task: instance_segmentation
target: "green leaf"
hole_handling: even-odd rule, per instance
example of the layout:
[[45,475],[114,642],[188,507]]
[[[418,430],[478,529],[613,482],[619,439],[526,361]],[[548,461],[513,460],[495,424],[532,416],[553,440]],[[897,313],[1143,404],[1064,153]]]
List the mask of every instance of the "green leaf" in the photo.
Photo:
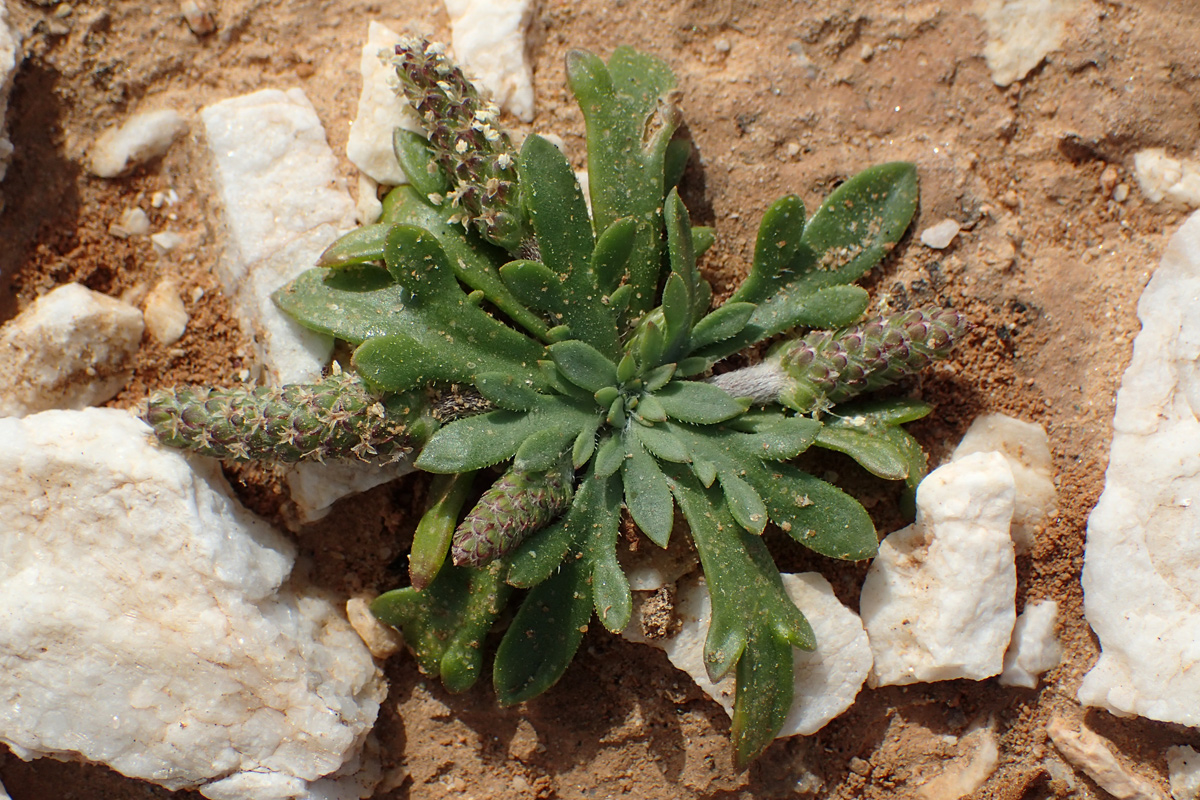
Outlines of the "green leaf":
[[573,339],[549,345],[547,349],[561,374],[568,380],[587,391],[593,393],[617,383],[617,368],[615,363],[595,348],[582,341]]
[[592,267],[594,241],[586,204],[575,176],[564,155],[551,143],[537,135],[529,135],[523,144],[520,157],[521,193],[538,240],[542,261],[562,279],[562,305],[557,311],[561,312],[563,322],[570,326],[574,336],[613,359],[619,355],[616,321],[611,309],[603,303],[598,278]]
[[750,484],[731,472],[723,471],[719,476],[729,510],[736,521],[748,531],[756,535],[761,535],[768,520],[768,512],[760,496]]
[[579,434],[579,429],[574,427],[567,428],[545,428],[530,435],[518,448],[514,456],[513,468],[521,472],[532,473],[544,472],[556,466],[568,447]]
[[654,458],[640,446],[634,446],[624,464],[623,475],[625,502],[635,523],[654,542],[663,548],[667,547],[673,522],[673,505],[667,480]]
[[743,769],[770,745],[786,720],[794,698],[794,654],[791,644],[769,627],[755,624],[736,671],[736,691],[731,734],[736,769]]
[[485,372],[478,375],[475,382],[475,388],[488,400],[500,408],[515,411],[527,411],[537,404],[539,396],[529,383],[523,383],[511,375],[500,372]]
[[343,268],[352,265],[382,261],[387,233],[391,225],[384,223],[362,226],[355,229],[342,236],[333,243],[321,254],[316,263],[316,267],[331,268]]
[[807,417],[783,417],[763,425],[742,440],[746,452],[751,452],[763,461],[784,461],[794,458],[807,450],[816,440],[822,428],[822,423]]
[[[742,333],[704,349],[703,355],[720,358],[806,321],[851,320],[861,313],[862,292],[844,291],[813,298],[820,290],[853,282],[881,260],[901,238],[915,211],[918,191],[915,165],[897,162],[870,167],[839,186],[804,225],[798,199],[783,198],[764,215],[751,275],[729,300],[757,302],[757,309]],[[794,238],[802,227],[799,242]]]
[[890,439],[877,430],[871,431],[826,426],[816,440],[819,446],[849,455],[865,469],[878,477],[890,480],[901,480],[908,477],[909,465],[904,453],[899,450]]
[[460,512],[473,483],[474,471],[447,475],[435,475],[432,479],[428,491],[427,509],[416,526],[409,558],[409,573],[413,588],[419,591],[426,588],[438,573],[445,561]]
[[423,325],[418,317],[403,305],[405,293],[384,269],[373,266],[353,266],[335,271],[319,268],[307,270],[290,283],[273,293],[272,298],[278,307],[306,328],[357,344],[370,338],[408,332]]
[[395,338],[385,337],[369,340],[355,353],[355,363],[363,377],[392,392],[409,388],[414,384],[396,385],[396,381],[416,376],[419,383],[439,381],[473,383],[477,373],[492,371],[507,372],[519,380],[543,385],[534,365],[544,352],[539,345],[468,302],[447,262],[447,256],[435,237],[422,229],[398,224],[389,231],[385,256],[391,274],[412,296],[404,298],[402,310],[394,310],[388,323]]
[[674,188],[682,178],[692,151],[692,143],[690,139],[678,138],[673,138],[668,143],[664,157],[664,185],[668,190]]
[[677,273],[672,273],[665,283],[662,296],[662,308],[664,347],[658,361],[676,362],[688,349],[692,318],[690,302],[685,282]]
[[681,277],[687,292],[686,297],[689,313],[689,322],[693,315],[699,295],[699,285],[701,281],[696,265],[696,259],[691,234],[691,226],[688,211],[679,196],[677,190],[672,189],[665,200],[664,207],[664,220],[667,236],[669,262],[672,274]]
[[738,302],[729,302],[710,312],[699,321],[692,330],[689,352],[693,352],[714,343],[722,341],[740,333],[754,312],[755,307],[752,303]]
[[805,226],[805,209],[802,200],[797,195],[789,195],[779,199],[769,207],[761,219],[750,274],[730,298],[730,302],[744,301],[754,303],[760,303],[775,295],[790,279],[790,267],[800,246]]
[[639,399],[636,411],[639,416],[646,421],[651,422],[661,422],[667,420],[667,413],[661,402],[653,394],[643,394]]
[[573,504],[567,514],[548,526],[532,534],[511,553],[508,558],[510,564],[506,578],[507,583],[518,588],[526,588],[539,584],[556,571],[568,552],[579,530],[582,511],[576,510],[587,507],[588,501],[582,496],[589,485],[586,481],[581,483]]
[[714,228],[707,226],[693,226],[692,231],[693,245],[695,252],[696,258],[699,259],[710,249],[715,242],[716,238],[716,233]]
[[639,340],[638,354],[639,364],[642,370],[651,370],[662,364],[666,344],[661,329],[653,321],[639,325],[637,336]]
[[402,128],[395,128],[393,134],[393,151],[402,170],[416,191],[426,197],[431,194],[445,194],[450,185],[442,170],[438,168],[425,136]]
[[592,268],[598,286],[602,292],[610,294],[620,285],[622,278],[626,275],[628,263],[634,247],[637,231],[636,220],[627,217],[613,221],[597,239],[591,256]]
[[423,229],[435,237],[447,255],[449,263],[456,277],[471,290],[481,291],[488,300],[513,321],[540,339],[545,340],[546,323],[519,302],[501,280],[496,265],[509,260],[505,251],[487,242],[473,231],[467,232],[460,223],[451,221],[457,212],[448,202],[435,207],[411,185],[398,186],[385,198],[383,222],[391,224],[400,223]]
[[717,470],[715,464],[709,460],[693,456],[691,465],[693,472],[705,488],[710,488],[717,477]]
[[870,517],[860,503],[836,487],[786,464],[772,464],[746,470],[745,477],[758,491],[767,507],[771,520],[798,542],[823,555],[844,560],[861,560],[873,557],[878,550],[878,539]]
[[676,364],[666,364],[655,368],[646,373],[643,377],[643,389],[647,392],[656,392],[668,383],[676,371]]
[[679,463],[686,463],[689,459],[689,454],[685,445],[671,430],[661,425],[650,426],[634,425],[632,429],[638,441],[653,455],[664,460]]
[[[627,627],[632,613],[632,599],[628,580],[615,555],[615,549],[611,544],[604,555],[595,559],[592,583],[596,613],[604,627],[614,633],[619,633]],[[613,529],[615,542],[616,525]]]
[[595,462],[595,473],[602,478],[610,476],[620,469],[625,459],[626,447],[621,434],[607,436],[601,443],[597,451]]
[[748,403],[732,397],[717,385],[692,381],[672,381],[653,395],[661,404],[667,415],[680,421],[695,424],[713,424],[733,418],[745,411]]
[[628,217],[639,220],[636,239],[629,261],[629,284],[637,288],[630,297],[630,309],[635,317],[652,307],[662,261],[661,212],[665,190],[667,148],[680,118],[671,96],[676,81],[665,62],[627,47],[617,47],[607,65],[592,54],[577,50],[567,53],[567,78],[586,119],[589,181],[595,227],[603,231],[617,219]]
[[524,441],[534,434],[544,430],[560,432],[567,431],[571,438],[595,419],[595,411],[565,398],[544,396],[536,409],[527,413],[498,410],[456,420],[440,428],[427,444],[414,464],[418,469],[438,473],[460,472],[488,467],[513,457]]
[[886,425],[897,425],[912,422],[925,417],[932,411],[933,406],[925,402],[911,398],[898,397],[841,404],[838,408],[838,416],[830,419],[831,424],[839,424],[837,420],[844,419],[848,421],[860,416],[869,418]]
[[820,289],[802,298],[798,298],[792,307],[789,318],[794,320],[793,327],[798,326],[826,329],[845,327],[858,321],[869,305],[869,295],[866,290],[854,285],[837,285]]
[[424,673],[439,676],[448,690],[457,693],[466,691],[474,685],[481,671],[483,656],[483,641],[504,606],[510,590],[499,579],[500,566],[499,562],[488,569],[480,570],[447,566],[440,571],[437,579],[423,592],[410,587],[385,593],[371,602],[371,611],[379,619],[402,630],[406,642]]
[[[514,260],[503,265],[499,271],[505,285],[519,301],[528,307],[542,312],[556,314],[563,305],[562,287],[559,278],[541,262],[528,260]],[[556,315],[555,322],[561,321]]]
[[597,416],[592,423],[584,426],[579,432],[572,447],[572,464],[575,469],[580,469],[589,461],[596,447],[596,438],[601,419]]
[[562,676],[577,650],[592,613],[591,564],[581,560],[567,559],[556,573],[530,590],[497,649],[493,673],[494,685],[500,704],[510,706],[534,698],[550,688]]

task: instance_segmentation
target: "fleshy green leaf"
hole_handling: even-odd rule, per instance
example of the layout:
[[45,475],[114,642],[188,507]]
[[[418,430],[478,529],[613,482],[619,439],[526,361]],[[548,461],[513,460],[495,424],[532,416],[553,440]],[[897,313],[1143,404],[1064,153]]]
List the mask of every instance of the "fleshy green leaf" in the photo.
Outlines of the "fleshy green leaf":
[[640,425],[634,425],[632,429],[637,439],[650,453],[663,460],[680,463],[685,463],[689,458],[688,450],[681,440],[669,429],[661,425],[648,426]]
[[790,280],[790,266],[795,258],[804,232],[805,222],[805,206],[798,196],[789,195],[779,199],[767,209],[760,222],[750,274],[730,298],[730,302],[741,301],[759,303],[770,298]]
[[806,417],[794,417],[782,417],[768,424],[761,426],[742,441],[747,452],[752,452],[759,458],[766,461],[784,461],[794,458],[808,449],[816,440],[822,428],[822,423]]
[[643,378],[643,387],[646,392],[656,392],[668,383],[676,371],[676,364],[666,364],[655,368],[646,373]]
[[402,128],[395,128],[393,134],[393,151],[402,170],[416,191],[426,197],[431,194],[445,194],[449,187],[445,174],[438,168],[425,136]]
[[598,237],[591,257],[592,267],[598,286],[602,292],[610,294],[617,288],[627,271],[628,263],[634,247],[637,231],[636,221],[630,217],[614,220]]
[[643,394],[640,399],[636,411],[643,419],[649,422],[661,422],[666,420],[668,416],[665,409],[660,401],[653,394]]
[[[668,278],[664,287],[662,297],[662,308],[664,349],[658,360],[672,362],[684,355],[687,349],[691,330],[691,308],[685,281],[676,273],[672,273]],[[643,362],[643,369],[651,365]]]
[[[629,261],[629,286],[650,287],[656,286],[662,261],[661,210],[665,193],[666,151],[680,117],[670,95],[675,85],[674,76],[665,62],[627,47],[617,47],[607,65],[597,57],[583,51],[571,51],[567,57],[568,80],[586,119],[589,183],[595,227],[602,231],[623,216],[639,220],[636,239]],[[650,308],[655,300],[652,291],[640,291],[630,296],[630,309],[636,317]]]
[[534,698],[549,689],[562,676],[577,650],[592,613],[591,563],[568,558],[557,572],[530,590],[501,641],[496,653],[493,675],[494,685],[500,704],[510,706]]
[[695,351],[738,334],[745,326],[754,312],[755,307],[752,303],[738,302],[729,302],[709,313],[700,320],[692,330],[690,346],[690,351]]
[[933,406],[925,402],[910,398],[897,397],[877,400],[861,401],[838,405],[838,416],[831,421],[839,419],[851,420],[856,417],[866,417],[886,425],[898,425],[922,419],[932,411]]
[[478,374],[474,387],[488,400],[500,408],[515,411],[526,411],[537,405],[539,394],[527,383],[523,383],[511,375],[499,372],[488,372]]
[[795,680],[793,647],[768,626],[755,625],[736,671],[736,691],[731,733],[736,768],[743,769],[769,746],[785,721],[793,701]]
[[474,685],[480,673],[483,659],[483,641],[504,606],[510,591],[499,579],[500,566],[498,562],[488,569],[480,570],[447,566],[440,571],[437,579],[423,592],[410,587],[385,593],[371,602],[371,611],[379,619],[402,630],[406,642],[424,673],[439,676],[448,690],[457,693],[466,691]]
[[878,477],[890,480],[901,480],[908,477],[909,465],[903,453],[879,430],[868,431],[826,426],[818,437],[817,442],[821,447],[845,453],[850,456],[864,468]]
[[580,430],[572,447],[572,464],[575,469],[580,469],[589,461],[596,448],[596,437],[601,420],[597,416],[590,425],[586,425]]
[[692,151],[692,143],[690,139],[674,138],[668,143],[664,158],[665,176],[665,186],[668,190],[674,188],[681,180]]
[[[557,313],[563,304],[561,283],[558,278],[550,269],[540,262],[527,260],[514,260],[503,265],[499,271],[505,285],[519,301],[530,308],[547,313]],[[555,316],[555,323],[561,322],[559,318]]]
[[532,434],[519,446],[514,455],[513,468],[521,472],[545,472],[557,464],[567,448],[579,434],[579,429],[574,427],[566,428],[544,428]]
[[562,375],[576,385],[592,393],[617,383],[617,373],[616,364],[597,349],[582,341],[574,339],[549,345],[547,349]]
[[673,505],[667,480],[655,459],[638,445],[624,462],[623,476],[626,504],[634,521],[649,538],[661,547],[667,547],[673,521]]
[[415,530],[409,560],[409,572],[412,585],[416,590],[423,590],[435,578],[445,561],[460,512],[473,483],[474,471],[447,475],[435,475],[432,479],[428,491],[428,505]]
[[538,240],[542,261],[562,279],[561,320],[571,328],[574,336],[611,358],[617,358],[619,351],[615,316],[602,301],[603,294],[592,265],[594,242],[591,223],[583,196],[574,174],[564,155],[552,144],[540,136],[530,135],[524,142],[521,152],[521,193]]
[[321,254],[316,263],[317,267],[332,268],[343,268],[352,265],[382,261],[387,233],[391,224],[382,223],[359,227],[340,237]]
[[720,473],[719,477],[729,510],[736,521],[748,531],[756,535],[761,535],[768,520],[768,512],[761,498],[752,486],[744,480],[730,472],[726,471]]
[[610,435],[602,441],[597,451],[595,462],[595,471],[598,476],[607,477],[613,474],[620,469],[625,458],[626,449],[622,435]]
[[662,388],[654,395],[670,417],[680,421],[695,424],[712,424],[731,419],[746,410],[748,403],[734,398],[722,389],[712,384],[692,381],[673,381]]

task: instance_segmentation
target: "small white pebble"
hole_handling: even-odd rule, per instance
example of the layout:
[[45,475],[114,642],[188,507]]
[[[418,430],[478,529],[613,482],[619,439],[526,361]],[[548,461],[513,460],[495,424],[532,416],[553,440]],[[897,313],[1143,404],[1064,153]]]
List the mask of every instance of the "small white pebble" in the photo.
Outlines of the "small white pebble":
[[396,653],[402,647],[403,639],[397,630],[383,623],[370,612],[370,600],[362,597],[355,597],[347,601],[346,612],[351,626],[360,637],[375,658],[385,659]]
[[173,344],[181,338],[186,329],[189,317],[180,296],[177,284],[172,279],[164,279],[153,288],[146,298],[143,311],[146,328],[154,339],[165,345]]
[[190,298],[192,303],[197,303],[203,298],[205,291],[201,286],[195,286],[190,293]]
[[1197,800],[1200,796],[1200,753],[1191,747],[1186,745],[1168,747],[1167,752],[1170,791],[1174,800]]
[[864,44],[860,50],[859,58],[863,61],[869,61],[874,55],[875,51],[872,45],[868,44]]
[[187,123],[178,112],[167,108],[133,115],[122,125],[105,130],[97,139],[90,151],[89,166],[94,175],[104,178],[114,178],[142,163],[164,154],[170,146],[187,128]]
[[179,6],[188,27],[195,36],[202,36],[212,33],[216,28],[215,18],[203,0],[183,0]]
[[788,142],[785,146],[785,151],[789,157],[795,157],[801,152],[801,146],[796,142]]
[[713,46],[718,53],[725,54],[729,53],[731,50],[731,44],[728,39],[722,38],[715,41]]
[[151,224],[147,214],[140,208],[129,208],[124,211],[118,221],[109,225],[109,233],[118,238],[127,239],[133,236],[148,235],[151,230]]
[[1111,194],[1119,179],[1118,172],[1115,166],[1109,164],[1102,172],[1099,179],[1101,188],[1105,194]]
[[150,238],[155,250],[159,255],[163,255],[171,251],[176,249],[185,243],[186,239],[183,235],[177,232],[167,230],[152,235]]
[[1122,203],[1129,197],[1130,188],[1128,184],[1124,183],[1119,183],[1114,189],[1112,193],[1112,199],[1118,203]]
[[959,233],[961,228],[958,222],[952,219],[946,219],[922,231],[920,235],[920,240],[925,246],[939,250],[944,249],[950,245]]

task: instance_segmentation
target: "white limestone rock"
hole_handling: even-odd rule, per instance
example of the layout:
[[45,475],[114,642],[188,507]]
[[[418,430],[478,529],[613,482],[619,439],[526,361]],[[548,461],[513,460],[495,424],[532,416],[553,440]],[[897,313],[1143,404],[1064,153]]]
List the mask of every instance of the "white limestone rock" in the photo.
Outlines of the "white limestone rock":
[[1036,535],[1043,522],[1057,513],[1052,461],[1048,437],[1044,428],[1037,424],[1024,422],[1001,414],[991,414],[977,417],[951,456],[951,461],[976,453],[995,451],[1004,456],[1012,472],[1015,486],[1015,504],[1011,529],[1012,538],[1018,555],[1030,552],[1036,541]]
[[1022,79],[1031,71],[1051,52],[1060,48],[1067,35],[1070,24],[1085,16],[1087,10],[1081,0],[984,0],[980,14],[985,24],[987,39],[983,53],[995,84],[1003,87]]
[[1200,796],[1200,753],[1191,747],[1185,746],[1172,746],[1167,749],[1167,755],[1170,791],[1174,800],[1197,800]]
[[96,140],[89,152],[89,168],[94,175],[104,178],[115,178],[150,160],[166,153],[172,143],[187,130],[187,121],[177,112],[169,108],[135,114],[120,125],[105,130]]
[[108,409],[48,412],[23,419],[0,419],[0,553],[0,740],[21,758],[87,759],[174,790],[197,787],[209,798],[267,799],[369,796],[357,778],[345,783],[325,778],[346,769],[372,773],[357,757],[386,693],[382,678],[358,636],[328,600],[287,582],[295,549],[271,527],[237,505],[214,460],[188,458],[154,444],[149,428],[126,412]]
[[[8,24],[6,4],[0,0],[0,182],[4,179],[9,162],[13,152],[13,145],[8,137],[5,122],[9,95],[12,87],[14,77],[20,62],[21,52],[19,36]],[[0,212],[4,206],[3,194],[0,194]]]
[[1192,208],[1200,207],[1200,161],[1170,158],[1162,148],[1151,148],[1137,152],[1134,157],[1135,176],[1142,193],[1151,201],[1157,203],[1164,200]]
[[5,789],[2,783],[0,783],[0,800],[11,800],[10,796]]
[[1001,685],[1036,688],[1041,674],[1057,666],[1061,658],[1061,648],[1056,635],[1057,613],[1057,602],[1053,600],[1043,600],[1029,605],[1022,614],[1017,617],[1013,630],[1010,644],[1004,660],[1004,668],[998,679]]
[[[254,336],[268,383],[275,385],[306,382],[319,378],[332,353],[332,338],[306,330],[279,311],[270,294],[315,264],[318,257],[340,234],[354,227],[355,205],[337,175],[336,161],[314,108],[300,89],[286,91],[266,90],[216,103],[200,112],[216,165],[216,173],[229,231],[226,251],[218,266],[219,277],[248,331]],[[384,469],[359,463],[299,464],[288,473],[287,480],[303,521],[319,519],[337,499],[379,485],[412,469],[406,462]]]
[[408,182],[395,157],[392,143],[393,131],[398,127],[424,135],[424,130],[416,114],[395,89],[396,81],[393,67],[384,59],[394,53],[394,48],[401,40],[401,36],[382,24],[373,21],[369,23],[367,43],[362,48],[360,64],[362,86],[355,119],[352,123],[346,147],[347,156],[360,170],[380,185],[393,186]]
[[1194,668],[1200,653],[1200,497],[1200,212],[1195,212],[1171,239],[1161,262],[1139,300],[1138,315],[1142,325],[1117,397],[1113,438],[1104,491],[1089,518],[1082,580],[1085,615],[1100,641],[1101,657],[1083,680],[1077,696],[1084,705],[1103,707],[1116,714],[1137,716],[1200,727],[1200,671]]
[[996,452],[971,455],[938,468],[923,480],[917,489],[917,522],[885,537],[864,581],[859,609],[874,653],[873,686],[966,678],[980,680],[1000,673],[1014,624],[1016,579],[1013,545],[1009,530],[1014,504],[1014,481],[1005,458]]
[[656,591],[675,582],[697,568],[700,561],[688,535],[672,535],[666,549],[655,546],[644,546],[632,551],[627,548],[619,548],[617,555],[618,561],[628,581],[632,591]]
[[413,471],[412,461],[404,460],[381,466],[353,460],[318,462],[302,462],[289,469],[285,478],[301,522],[313,522],[326,516],[337,501],[347,496],[363,492],[396,479]]
[[525,122],[531,122],[534,114],[534,97],[531,72],[526,55],[526,33],[532,11],[530,0],[442,0],[450,18],[453,51],[458,61],[477,84],[488,90],[497,104]]
[[999,763],[999,753],[998,742],[993,723],[989,719],[986,723],[978,721],[956,742],[958,754],[954,760],[941,766],[940,771],[930,780],[919,787],[916,794],[919,800],[957,800],[975,792],[991,777]]
[[[871,655],[866,634],[858,617],[838,601],[826,579],[817,573],[783,574],[784,588],[812,625],[818,644],[814,652],[794,650],[795,678],[793,704],[778,736],[811,735],[846,710],[853,702],[871,669]],[[701,689],[720,704],[732,716],[736,685],[732,674],[715,685],[709,680],[703,659],[703,649],[711,618],[711,602],[705,583],[701,579],[681,586],[676,596],[675,614],[681,625],[678,633],[667,639],[649,640],[642,634],[637,616],[622,635],[629,640],[647,643],[664,650],[672,664],[689,674]]]
[[1132,773],[1122,765],[1113,753],[1107,740],[1082,725],[1078,731],[1062,718],[1056,716],[1047,727],[1047,733],[1058,750],[1071,765],[1082,771],[1104,790],[1120,800],[1165,800],[1160,791],[1149,781]]
[[931,249],[941,250],[949,247],[961,230],[959,223],[952,219],[946,219],[923,230],[920,235],[920,242]]
[[131,359],[139,348],[144,328],[142,313],[132,306],[74,283],[60,286],[40,298],[0,329],[0,417],[25,415],[56,408],[79,409],[109,400],[121,390],[131,375]]
[[337,175],[336,160],[314,109],[300,88],[284,91],[269,89],[219,102],[201,110],[209,147],[215,162],[217,183],[229,233],[226,251],[218,266],[218,276],[249,333],[253,334],[270,383],[280,385],[317,379],[328,362],[332,348],[332,339],[306,330],[282,314],[271,301],[271,293],[314,265],[322,250],[354,225],[354,204]]
[[146,328],[154,339],[165,345],[173,344],[181,338],[186,329],[189,317],[179,292],[179,288],[176,282],[170,279],[164,279],[154,286],[144,301],[143,312]]
[[380,621],[370,610],[370,604],[374,598],[362,597],[354,597],[346,602],[346,615],[351,625],[375,658],[386,659],[398,652],[403,645],[403,637],[397,629]]

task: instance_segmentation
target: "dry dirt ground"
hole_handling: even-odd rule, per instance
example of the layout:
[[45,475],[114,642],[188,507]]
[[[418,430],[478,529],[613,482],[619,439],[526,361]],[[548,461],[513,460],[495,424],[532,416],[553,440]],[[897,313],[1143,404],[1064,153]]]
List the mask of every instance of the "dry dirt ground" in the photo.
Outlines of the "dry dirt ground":
[[[929,251],[911,234],[869,282],[879,304],[945,303],[965,310],[975,327],[956,357],[910,389],[939,406],[932,420],[913,426],[935,464],[980,412],[1001,411],[1046,426],[1052,442],[1061,506],[1030,556],[1019,558],[1018,606],[1047,596],[1059,600],[1065,658],[1036,691],[963,681],[863,691],[853,709],[812,737],[778,741],[748,772],[732,769],[726,716],[658,653],[594,630],[563,680],[541,699],[501,711],[487,687],[451,697],[402,656],[387,663],[391,694],[378,727],[385,763],[402,782],[379,798],[746,798],[792,797],[819,784],[821,797],[907,798],[954,753],[946,738],[991,718],[1000,736],[1000,767],[975,796],[1033,800],[1070,793],[1042,766],[1051,714],[1082,720],[1113,740],[1131,765],[1165,789],[1165,745],[1200,744],[1198,731],[1081,710],[1073,695],[1099,650],[1082,616],[1080,583],[1086,519],[1102,487],[1115,393],[1137,329],[1135,303],[1182,212],[1147,203],[1131,180],[1132,153],[1152,145],[1193,157],[1200,140],[1200,8],[1189,0],[1130,3],[1085,1],[1062,47],[1018,84],[997,88],[982,57],[985,27],[967,2],[856,2],[852,0],[544,0],[529,40],[539,105],[534,125],[514,128],[558,133],[582,167],[582,118],[563,85],[563,53],[579,46],[605,55],[622,42],[656,53],[676,69],[695,154],[684,193],[697,221],[717,226],[719,241],[702,266],[718,292],[729,292],[746,269],[759,216],[774,198],[795,191],[813,208],[842,178],[872,163],[905,158],[919,165],[923,194],[915,231],[951,216],[965,226],[951,250]],[[231,383],[243,365],[245,344],[212,275],[221,229],[198,125],[167,157],[122,180],[90,178],[80,165],[94,135],[136,110],[170,106],[192,116],[208,102],[266,87],[302,87],[315,104],[335,152],[342,153],[359,88],[357,62],[369,19],[403,31],[448,36],[441,4],[411,0],[223,0],[214,4],[218,31],[200,39],[187,29],[174,2],[9,0],[10,16],[27,41],[9,113],[16,156],[3,187],[8,202],[0,224],[0,320],[59,283],[72,281],[137,302],[162,274],[180,277],[193,323],[171,349],[144,341],[132,382],[114,405],[132,406],[152,388],[182,382]],[[388,589],[397,582],[425,484],[412,477],[364,496],[298,534],[315,582],[341,594]],[[0,753],[0,777],[15,799],[166,797],[172,794],[89,765],[22,761]],[[148,209],[156,230],[169,226],[192,237],[184,255],[157,258],[146,239],[116,240],[106,228],[133,204]],[[808,556],[784,537],[768,535],[784,570],[820,569],[852,608],[866,565],[841,565]],[[869,503],[883,533],[901,525],[892,493],[839,462],[827,466]],[[229,476],[245,501],[264,515],[278,514],[281,500],[269,478],[246,470]],[[173,187],[182,201],[169,209],[148,208],[151,193]],[[1132,189],[1124,203],[1113,200],[1110,168]],[[1076,792],[1084,798],[1103,794],[1084,778]]]

